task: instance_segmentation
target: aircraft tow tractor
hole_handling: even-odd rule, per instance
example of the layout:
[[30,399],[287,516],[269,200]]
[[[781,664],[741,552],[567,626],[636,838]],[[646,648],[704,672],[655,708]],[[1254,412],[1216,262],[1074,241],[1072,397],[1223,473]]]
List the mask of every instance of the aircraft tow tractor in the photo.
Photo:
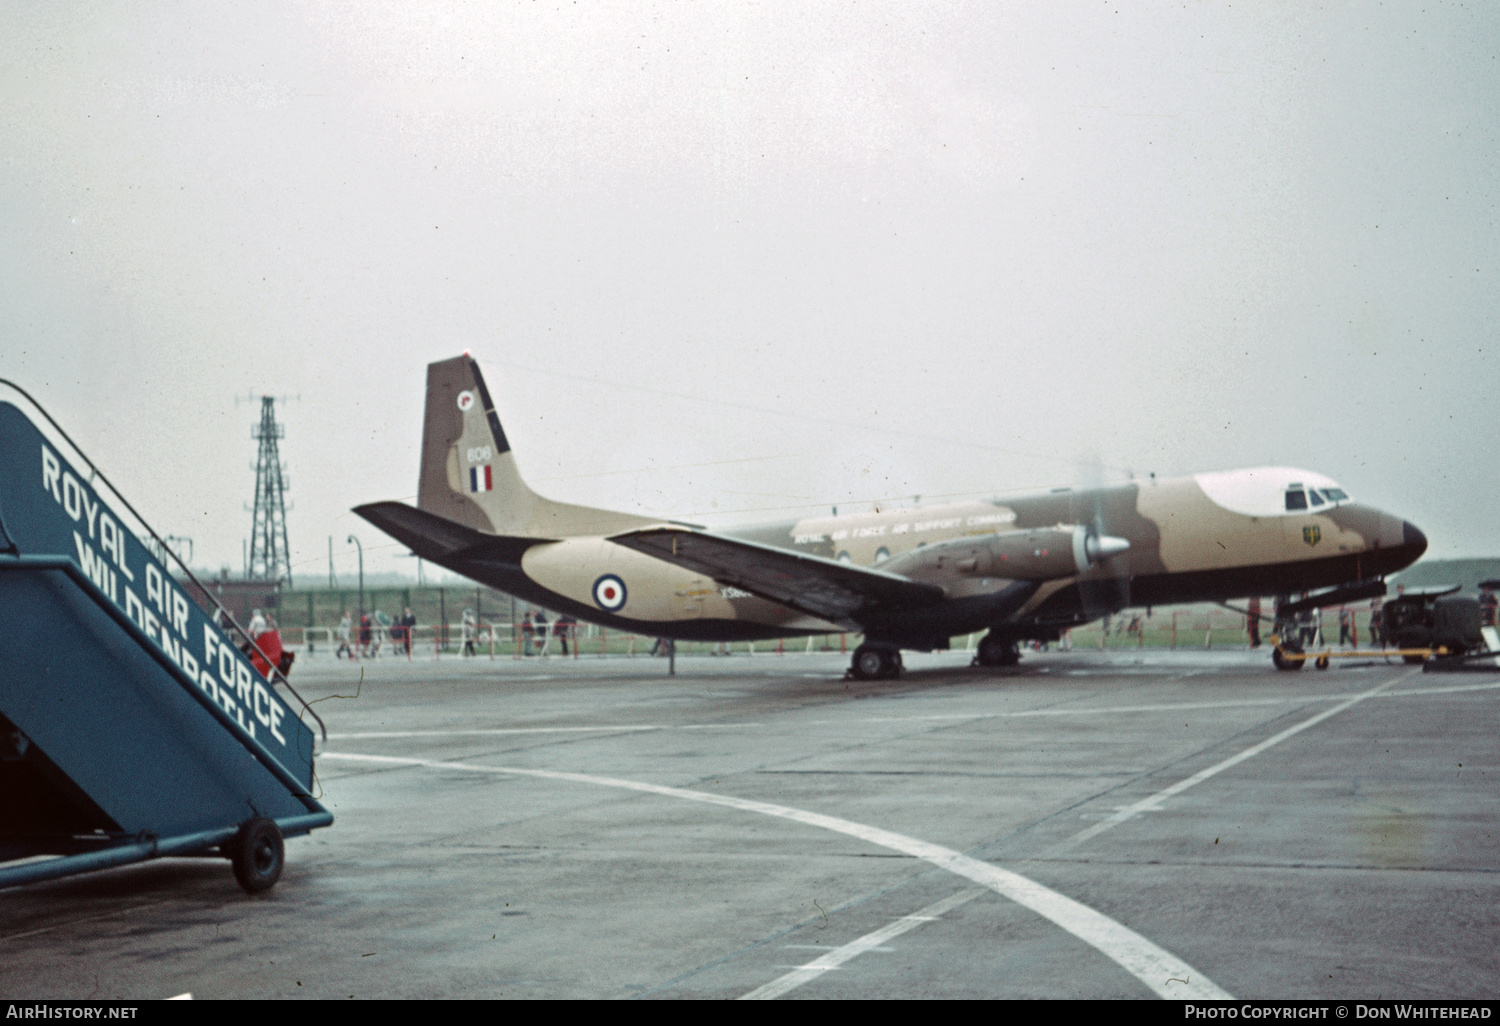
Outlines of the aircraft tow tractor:
[[[1453,672],[1467,670],[1492,672],[1500,663],[1500,638],[1494,626],[1482,624],[1480,601],[1460,594],[1458,586],[1410,590],[1386,603],[1381,610],[1381,634],[1392,646],[1378,649],[1337,649],[1325,646],[1318,650],[1306,651],[1283,632],[1270,636],[1276,667],[1295,670],[1311,661],[1318,670],[1327,670],[1333,659],[1401,657],[1407,664],[1422,665],[1424,671]],[[1296,604],[1309,606],[1315,599]]]
[[[170,551],[47,413],[17,385],[0,380],[34,415],[0,393],[0,889],[167,856],[228,857],[241,886],[252,894],[275,886],[284,866],[284,839],[332,824],[333,816],[312,796],[314,734],[306,719],[322,724],[281,675],[261,676],[216,618],[198,607],[127,523],[145,528],[158,553]],[[101,484],[119,505],[104,501]]]

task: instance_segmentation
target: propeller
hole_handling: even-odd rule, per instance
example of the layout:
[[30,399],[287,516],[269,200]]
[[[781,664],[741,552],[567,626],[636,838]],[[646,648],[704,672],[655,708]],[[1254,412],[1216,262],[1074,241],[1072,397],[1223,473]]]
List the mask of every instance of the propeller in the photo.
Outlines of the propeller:
[[1074,516],[1086,529],[1075,544],[1080,567],[1087,565],[1090,569],[1079,578],[1078,587],[1084,615],[1090,622],[1130,605],[1130,578],[1129,539],[1110,533],[1111,520],[1119,517],[1119,512],[1111,509],[1112,505],[1127,501],[1127,490],[1110,488],[1104,480],[1104,467],[1098,455],[1094,454],[1083,465],[1085,481],[1076,493]]
[[1074,537],[1074,553],[1075,563],[1080,573],[1086,572],[1094,566],[1128,550],[1131,546],[1128,539],[1101,533],[1102,529],[1102,517],[1095,517],[1090,524],[1076,529]]

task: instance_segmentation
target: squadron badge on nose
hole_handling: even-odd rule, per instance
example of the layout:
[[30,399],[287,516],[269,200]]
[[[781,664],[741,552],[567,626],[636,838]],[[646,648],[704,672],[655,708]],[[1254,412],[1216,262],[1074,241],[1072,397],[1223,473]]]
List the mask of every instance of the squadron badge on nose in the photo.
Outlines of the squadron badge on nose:
[[1319,525],[1312,525],[1303,527],[1303,538],[1306,544],[1310,546],[1314,546],[1320,541],[1321,535],[1321,531]]

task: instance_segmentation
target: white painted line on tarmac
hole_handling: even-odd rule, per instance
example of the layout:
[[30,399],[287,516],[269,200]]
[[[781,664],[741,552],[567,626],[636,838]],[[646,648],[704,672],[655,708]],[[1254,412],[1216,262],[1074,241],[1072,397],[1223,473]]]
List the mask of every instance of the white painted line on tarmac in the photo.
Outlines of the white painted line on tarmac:
[[1230,1000],[1228,994],[1182,960],[1105,915],[1021,875],[920,839],[840,818],[781,805],[627,779],[565,772],[361,754],[326,752],[321,758],[502,775],[515,775],[612,787],[716,805],[790,820],[851,836],[919,859],[980,884],[1041,915],[1109,957],[1161,998],[1198,1000]]
[[[1313,704],[1319,702],[1345,702],[1350,698],[1345,694],[1316,694],[1267,698],[1158,703],[1121,706],[1084,706],[988,713],[918,715],[909,717],[870,717],[863,722],[900,722],[909,720],[956,721],[991,719],[1010,719],[1063,716],[1107,716],[1129,713],[1177,712],[1184,711]],[[1500,689],[1500,682],[1403,689],[1386,692],[1378,697],[1408,697],[1432,694]],[[1409,673],[1396,681],[1409,679]]]
[[[860,722],[913,722],[917,721],[952,722],[972,720],[1005,719],[1058,716],[1103,715],[1167,711],[1174,712],[1186,709],[1205,709],[1298,704],[1321,700],[1335,701],[1344,696],[1304,696],[1295,698],[1248,699],[1169,703],[1126,706],[1088,706],[1049,708],[1004,712],[929,714],[895,717],[868,717]],[[810,721],[825,723],[834,721]]]
[[911,915],[902,917],[881,928],[827,953],[817,959],[741,996],[740,1000],[769,1000],[779,997],[866,952],[879,949],[881,945],[927,922],[934,921],[947,912],[987,892],[985,888],[969,888],[941,900]]
[[610,726],[544,727],[524,728],[467,729],[332,733],[328,735],[328,741],[341,740],[394,739],[428,737],[493,736],[557,733],[610,732],[633,732],[659,730],[664,728],[657,725],[616,725]]
[[[867,717],[856,720],[804,720],[806,726],[847,726],[854,723],[954,722],[1063,716],[1112,716],[1117,714],[1167,712],[1311,704],[1321,702],[1350,702],[1349,696],[1323,694],[1257,699],[1235,699],[1122,706],[1090,706],[987,713],[932,714],[894,717]],[[514,735],[560,733],[591,733],[739,729],[765,727],[763,723],[724,722],[696,724],[620,724],[597,726],[504,728],[483,729],[477,728],[335,733],[328,734],[329,741]],[[1391,690],[1372,697],[1393,698],[1492,690],[1500,689],[1500,682],[1481,683]]]
[[[1345,695],[1287,698],[1178,703],[1117,707],[1093,707],[1034,710],[1005,713],[936,714],[899,717],[867,717],[856,720],[804,720],[805,726],[820,727],[833,726],[846,727],[854,723],[887,723],[954,722],[1031,717],[1088,715],[1107,716],[1123,713],[1167,712],[1252,706],[1301,705],[1321,701],[1340,701]],[[471,728],[335,733],[328,734],[329,741],[517,735],[556,733],[593,733],[733,729],[766,726],[760,723],[710,723],[706,724],[622,724],[598,726],[514,728]]]
[[1089,839],[1143,812],[1161,810],[1161,802],[1206,780],[1347,709],[1360,702],[1377,695],[1410,677],[1409,673],[1350,698],[1268,738],[1232,756],[1141,800],[1121,808],[1112,815],[1076,834],[1061,845],[1060,849],[1066,849]]
[[759,723],[667,724],[628,724],[604,726],[544,727],[518,728],[474,728],[332,733],[327,736],[329,741],[382,739],[433,738],[476,736],[498,736],[561,733],[608,733],[677,730],[702,730],[739,729],[765,726]]
[[1406,689],[1388,692],[1380,697],[1401,697],[1420,696],[1430,694],[1443,694],[1500,689],[1500,682],[1499,682]]

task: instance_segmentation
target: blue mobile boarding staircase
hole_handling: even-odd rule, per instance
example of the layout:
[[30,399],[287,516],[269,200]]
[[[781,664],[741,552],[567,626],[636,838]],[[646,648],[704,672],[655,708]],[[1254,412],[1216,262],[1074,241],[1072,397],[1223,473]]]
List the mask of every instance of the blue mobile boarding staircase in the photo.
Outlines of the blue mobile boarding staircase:
[[[157,555],[169,555],[189,578],[187,569],[42,408],[17,386],[0,379],[40,420],[0,393],[0,889],[168,856],[222,857],[231,860],[238,883],[252,893],[274,887],[284,865],[284,839],[332,824],[333,816],[312,796],[314,735],[306,720],[322,723],[279,673],[264,678],[219,623],[234,623],[222,608],[212,615],[191,601]],[[154,553],[102,497],[101,484],[154,542]]]

